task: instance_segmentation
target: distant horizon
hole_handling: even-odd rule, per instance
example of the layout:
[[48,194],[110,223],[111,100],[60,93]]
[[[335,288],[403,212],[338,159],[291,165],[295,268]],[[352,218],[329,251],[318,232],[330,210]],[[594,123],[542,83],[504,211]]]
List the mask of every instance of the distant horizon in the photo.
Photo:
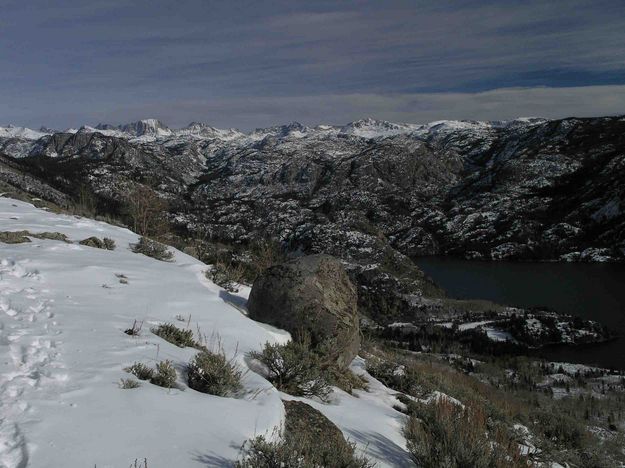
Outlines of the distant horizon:
[[417,125],[425,125],[437,122],[452,121],[477,122],[507,122],[525,119],[533,119],[556,120],[613,117],[625,116],[625,108],[622,112],[604,114],[582,115],[568,115],[560,117],[548,117],[541,115],[520,115],[516,117],[496,119],[481,119],[463,118],[459,119],[445,118],[417,122],[413,121],[402,121],[379,118],[372,116],[365,116],[344,122],[311,122],[307,123],[292,119],[263,126],[256,126],[244,128],[235,126],[228,127],[215,125],[209,120],[191,120],[184,124],[171,125],[161,118],[152,116],[113,122],[109,121],[89,122],[84,122],[79,125],[68,125],[55,128],[47,124],[31,125],[24,125],[13,122],[7,122],[0,124],[0,128],[26,128],[37,131],[48,130],[56,132],[63,132],[69,130],[78,130],[83,127],[96,128],[101,125],[109,125],[117,129],[122,126],[150,120],[155,120],[172,130],[182,130],[194,124],[204,124],[216,129],[225,130],[235,130],[244,133],[249,133],[258,130],[294,124],[299,124],[305,127],[313,128],[325,125],[336,127],[343,127],[358,121],[371,120],[396,124]]

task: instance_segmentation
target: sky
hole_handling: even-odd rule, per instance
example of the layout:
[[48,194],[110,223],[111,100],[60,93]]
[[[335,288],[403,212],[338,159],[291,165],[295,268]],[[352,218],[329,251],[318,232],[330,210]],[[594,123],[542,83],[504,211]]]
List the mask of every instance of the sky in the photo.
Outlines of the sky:
[[625,0],[491,0],[351,0],[289,1],[235,0],[0,0],[0,125],[45,126],[59,129],[103,122],[115,124],[156,117],[172,127],[182,127],[192,121],[245,130],[296,121],[306,124],[342,124],[365,117],[415,123],[446,119],[498,120],[524,116],[559,117],[625,114]]

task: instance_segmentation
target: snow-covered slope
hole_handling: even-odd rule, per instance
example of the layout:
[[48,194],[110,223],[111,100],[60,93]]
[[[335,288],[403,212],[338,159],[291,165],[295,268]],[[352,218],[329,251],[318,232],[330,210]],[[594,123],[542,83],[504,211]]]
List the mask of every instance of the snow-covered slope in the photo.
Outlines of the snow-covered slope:
[[[0,244],[0,467],[126,467],[137,458],[147,458],[150,468],[225,466],[238,457],[240,445],[253,435],[270,434],[283,423],[284,409],[280,398],[287,398],[249,368],[245,354],[267,342],[285,342],[289,334],[249,319],[244,314],[246,292],[234,297],[207,280],[203,273],[207,266],[176,250],[174,262],[162,262],[134,253],[127,247],[138,239],[131,231],[84,218],[53,214],[23,202],[0,197],[0,231],[61,232],[75,242],[33,239],[29,244]],[[391,408],[396,402],[392,392],[367,375],[371,383],[371,392],[352,397],[336,389],[329,404],[310,401],[381,466],[407,466],[408,460],[401,431],[403,415]],[[244,391],[236,398],[223,398],[200,393],[186,387],[184,366],[197,351],[178,348],[148,331],[155,323],[176,322],[179,316],[223,346],[224,351],[244,369]],[[144,382],[138,389],[120,389],[118,380],[129,377],[122,369],[136,361],[152,364],[165,359],[172,360],[178,372],[177,388],[169,390]],[[118,247],[111,252],[76,244],[77,240],[93,236],[113,238]],[[134,337],[122,333],[136,320],[145,322],[140,336]],[[357,373],[364,374],[360,358],[352,366]],[[128,284],[121,283],[117,275],[126,275]]]

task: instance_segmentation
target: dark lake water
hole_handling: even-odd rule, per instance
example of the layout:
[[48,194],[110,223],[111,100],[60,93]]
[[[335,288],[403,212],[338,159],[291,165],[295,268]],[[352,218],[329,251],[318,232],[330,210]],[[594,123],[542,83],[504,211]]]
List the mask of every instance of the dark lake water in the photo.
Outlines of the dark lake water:
[[503,304],[522,307],[545,306],[559,311],[602,322],[621,335],[618,339],[606,343],[581,347],[560,346],[541,350],[540,354],[549,359],[625,369],[625,264],[522,263],[516,262],[484,262],[438,257],[423,257],[415,259],[418,266],[430,276],[434,281],[445,289],[450,297],[466,299],[487,299]]

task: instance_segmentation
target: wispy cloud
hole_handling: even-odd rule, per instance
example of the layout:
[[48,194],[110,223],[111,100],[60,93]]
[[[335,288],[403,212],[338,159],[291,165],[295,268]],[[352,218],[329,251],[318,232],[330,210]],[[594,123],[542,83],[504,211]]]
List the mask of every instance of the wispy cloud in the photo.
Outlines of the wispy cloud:
[[304,96],[274,97],[220,98],[205,100],[158,101],[145,106],[130,106],[99,114],[98,120],[117,122],[140,118],[148,115],[156,117],[174,126],[182,126],[193,120],[203,120],[213,123],[217,121],[224,127],[238,127],[246,130],[295,120],[308,125],[325,124],[343,124],[364,117],[371,117],[399,122],[422,123],[445,119],[488,120],[511,119],[523,116],[535,116],[554,118],[625,114],[625,85],[558,88],[506,88],[474,93],[416,93],[391,95],[369,94],[314,95]]
[[[565,94],[586,86],[588,96],[604,85],[625,85],[625,3],[620,0],[501,1],[459,0],[366,0],[313,2],[276,0],[270,2],[189,0],[184,2],[119,0],[95,1],[60,0],[52,5],[42,0],[25,2],[12,1],[3,11],[0,48],[0,120],[27,124],[74,125],[82,122],[63,122],[67,116],[86,121],[131,109],[151,109],[154,114],[163,103],[224,103],[217,114],[198,116],[214,123],[248,127],[319,114],[319,102],[331,102],[320,121],[341,121],[356,109],[373,115],[379,102],[385,102],[384,114],[404,115],[403,109],[414,105],[411,95],[429,106],[444,106],[431,111],[439,117],[457,118],[449,112],[458,106],[476,113],[467,118],[505,118],[493,114],[484,103],[486,90],[499,93],[502,88],[538,88],[536,94],[566,86]],[[613,112],[613,101],[579,101],[557,111],[559,115]],[[268,107],[255,113],[260,121],[250,124],[250,114],[237,111],[238,102],[265,103]],[[539,100],[524,111],[519,114],[546,114]],[[287,115],[271,103],[300,103]],[[424,117],[424,110],[407,114],[407,120]],[[171,120],[187,120],[184,107],[179,112]],[[356,105],[350,96],[370,100]]]

